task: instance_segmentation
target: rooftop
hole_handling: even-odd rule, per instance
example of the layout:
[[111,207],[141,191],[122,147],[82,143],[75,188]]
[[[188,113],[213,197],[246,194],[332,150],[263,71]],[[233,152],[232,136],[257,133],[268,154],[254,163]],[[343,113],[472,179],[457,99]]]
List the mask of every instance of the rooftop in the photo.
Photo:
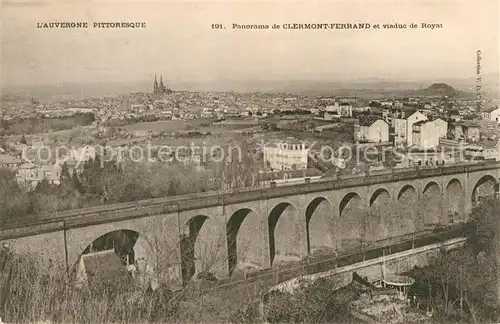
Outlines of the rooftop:
[[462,121],[454,124],[456,125],[460,125],[464,127],[470,127],[479,128],[480,126],[478,124],[471,121]]
[[484,109],[483,112],[487,112],[488,113],[493,111],[499,109],[499,107],[489,107],[491,108]]
[[400,118],[403,119],[407,119],[419,110],[415,109],[399,109],[397,110],[403,114]]
[[416,122],[412,125],[415,126],[420,126],[428,122],[427,120],[422,120],[417,122]]
[[429,121],[435,122],[437,121],[441,121],[447,123],[445,119],[441,118],[436,116],[435,118],[430,118]]
[[288,138],[284,139],[271,139],[267,145],[265,146],[268,147],[278,147],[279,144],[298,145],[304,144],[307,148],[309,143],[306,141],[301,140],[293,138]]
[[482,147],[488,149],[493,148],[497,146],[499,142],[498,143],[498,139],[496,140],[492,140],[487,139],[480,141],[478,144]]
[[360,126],[370,126],[378,120],[382,120],[382,118],[378,116],[374,115],[362,115],[358,116],[358,121]]
[[7,154],[1,154],[0,152],[0,164],[21,164],[23,163],[21,159],[15,157]]

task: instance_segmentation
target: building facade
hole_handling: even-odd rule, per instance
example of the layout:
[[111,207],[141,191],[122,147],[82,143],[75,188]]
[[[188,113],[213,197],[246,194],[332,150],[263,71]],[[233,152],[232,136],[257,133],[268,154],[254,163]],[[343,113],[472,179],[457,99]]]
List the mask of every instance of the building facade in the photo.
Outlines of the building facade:
[[45,165],[25,164],[18,168],[16,175],[16,178],[20,187],[26,190],[30,191],[35,189],[38,184],[44,180],[46,180],[51,184],[59,185],[60,183],[61,167],[58,165]]
[[6,154],[4,154],[0,153],[0,167],[5,168],[12,169],[18,167],[23,164],[23,161],[20,159],[16,157]]
[[500,108],[498,107],[494,107],[496,108],[491,108],[481,113],[484,120],[493,121],[497,121],[495,122],[500,123]]
[[476,142],[480,140],[480,128],[477,124],[470,122],[465,121],[463,122],[459,122],[451,124],[450,130],[453,136],[457,140],[463,140],[469,142]]
[[472,159],[495,159],[496,161],[500,161],[500,141],[489,141],[487,140],[481,143],[471,143],[465,147],[465,152],[466,156]]
[[422,121],[426,121],[427,117],[423,114],[418,111],[412,112],[412,114],[402,118],[394,118],[395,145],[400,145],[410,147],[413,145],[413,124]]
[[480,128],[478,125],[472,124],[465,124],[463,126],[465,137],[467,141],[476,142],[480,140]]
[[412,136],[413,142],[413,146],[422,149],[427,149],[437,147],[439,144],[439,132],[437,128],[438,126],[436,123],[428,121],[421,121],[413,124],[413,132]]
[[341,117],[347,118],[351,118],[352,116],[352,112],[353,108],[351,104],[342,102],[344,103],[340,103],[340,113]]
[[332,105],[329,105],[325,107],[325,120],[326,118],[326,113],[327,113],[334,118],[348,118],[352,117],[352,113],[353,109],[351,104],[342,102],[336,102]]
[[448,123],[445,121],[439,118],[435,119],[434,118],[433,122],[436,126],[436,130],[438,134],[438,138],[446,138],[448,133]]
[[378,143],[389,142],[389,124],[380,117],[374,116],[363,116],[358,119],[359,128],[356,135],[358,141],[363,142]]
[[297,141],[282,141],[274,143],[265,146],[263,151],[264,155],[265,167],[269,168],[272,170],[303,170],[307,169],[308,163],[308,153],[309,149],[305,143]]

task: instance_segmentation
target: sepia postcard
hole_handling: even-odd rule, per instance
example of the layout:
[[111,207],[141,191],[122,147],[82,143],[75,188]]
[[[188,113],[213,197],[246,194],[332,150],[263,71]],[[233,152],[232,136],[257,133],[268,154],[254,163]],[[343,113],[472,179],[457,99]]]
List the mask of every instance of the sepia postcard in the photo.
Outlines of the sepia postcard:
[[500,323],[500,2],[492,0],[432,1],[235,1],[3,0],[0,4],[0,64],[0,323],[458,323]]

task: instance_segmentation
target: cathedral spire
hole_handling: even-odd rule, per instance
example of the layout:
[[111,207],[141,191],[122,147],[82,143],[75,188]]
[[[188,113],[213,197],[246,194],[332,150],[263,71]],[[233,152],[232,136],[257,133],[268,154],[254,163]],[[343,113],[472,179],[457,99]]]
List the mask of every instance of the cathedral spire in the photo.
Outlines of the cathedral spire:
[[158,86],[157,77],[155,73],[154,88],[154,92],[155,94],[158,90]]
[[163,80],[162,81],[162,76],[161,74],[160,79],[159,88],[162,89],[164,89]]

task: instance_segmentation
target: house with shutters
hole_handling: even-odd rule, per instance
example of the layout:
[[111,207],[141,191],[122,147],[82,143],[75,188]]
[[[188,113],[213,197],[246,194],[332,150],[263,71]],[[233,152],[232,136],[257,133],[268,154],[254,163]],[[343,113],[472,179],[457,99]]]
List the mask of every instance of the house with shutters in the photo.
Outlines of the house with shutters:
[[421,121],[425,121],[428,119],[425,115],[418,111],[410,111],[402,111],[400,115],[393,119],[394,125],[394,144],[398,146],[404,146],[409,147],[413,146],[413,124]]

